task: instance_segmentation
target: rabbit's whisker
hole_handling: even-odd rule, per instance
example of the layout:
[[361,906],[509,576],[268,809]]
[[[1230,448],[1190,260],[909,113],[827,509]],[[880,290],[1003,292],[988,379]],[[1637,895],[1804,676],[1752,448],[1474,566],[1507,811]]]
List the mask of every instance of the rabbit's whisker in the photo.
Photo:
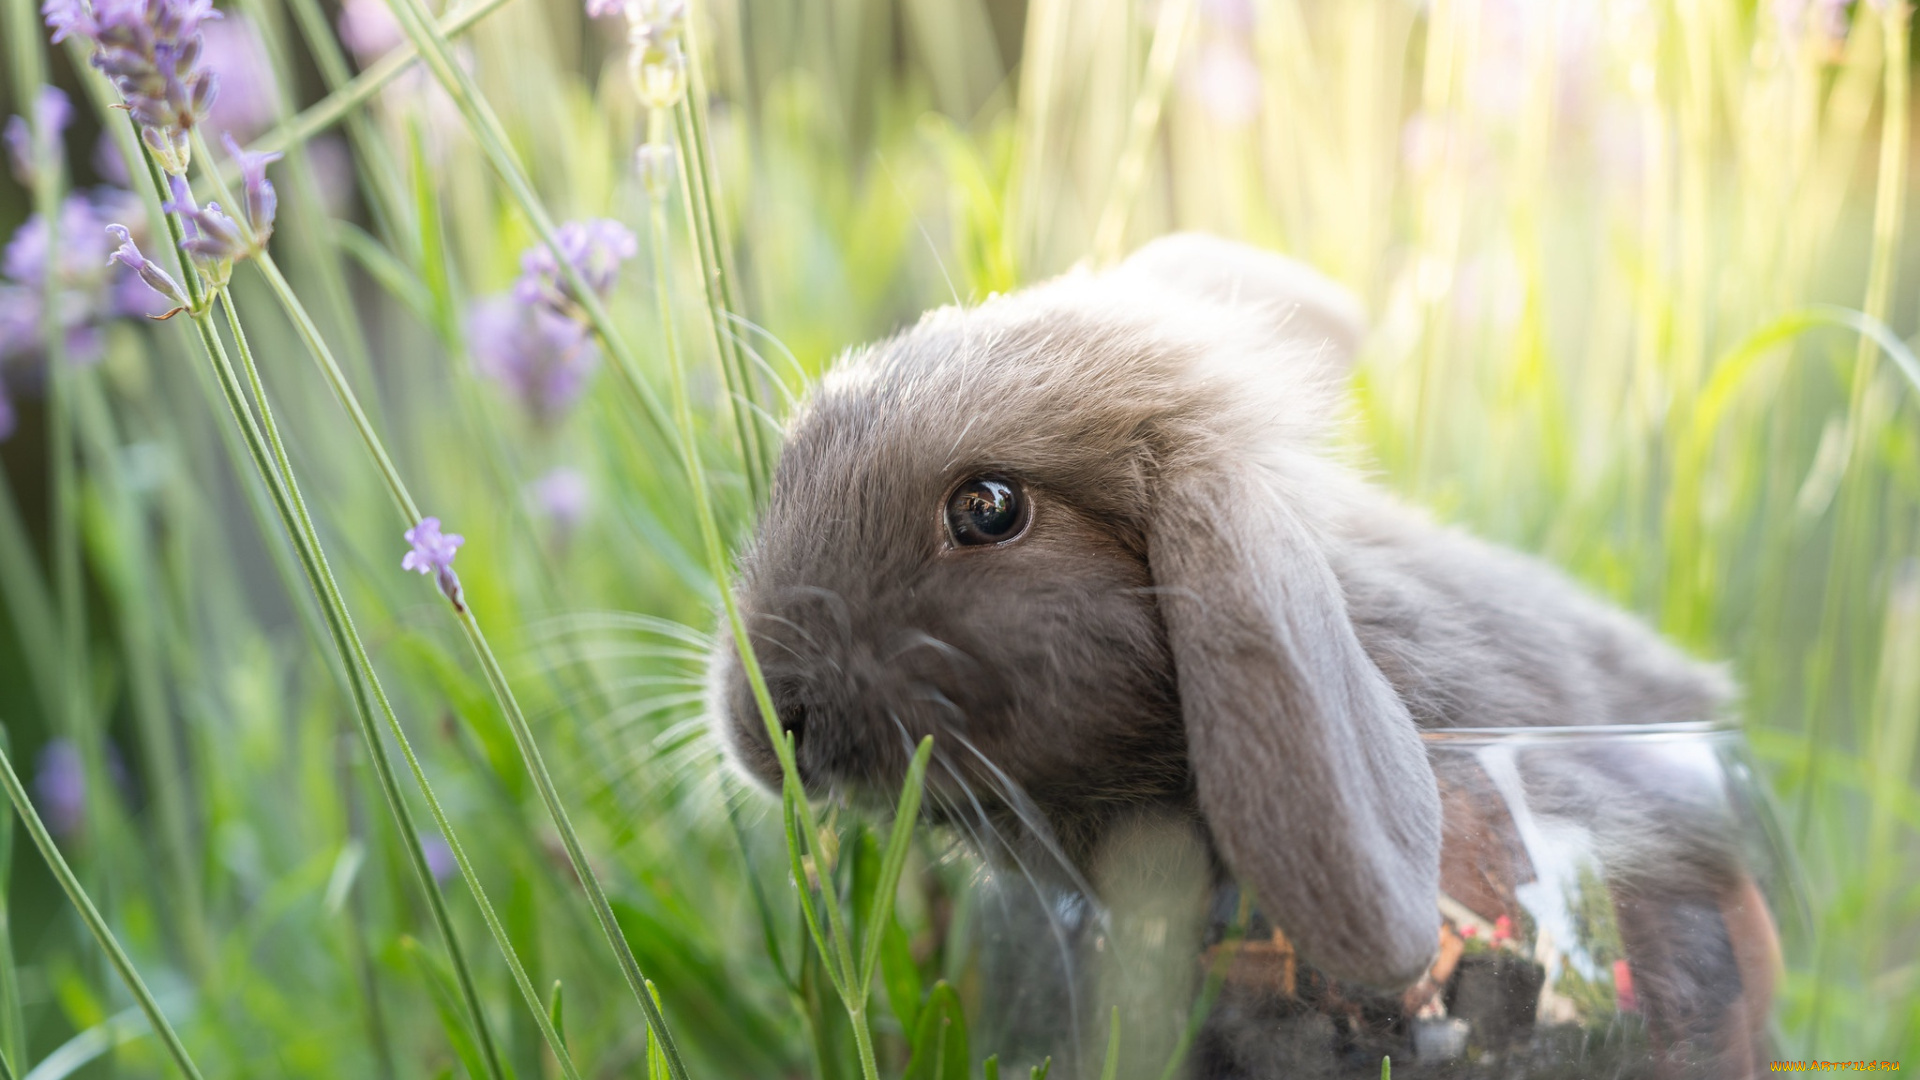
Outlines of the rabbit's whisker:
[[644,614],[609,610],[583,612],[546,618],[533,623],[531,628],[537,637],[554,638],[587,634],[597,630],[626,630],[642,635],[650,635],[672,639],[702,649],[709,647],[713,641],[709,634],[669,619]]
[[1065,852],[1050,824],[1025,790],[960,731],[951,731],[952,737],[981,763],[1007,808],[1019,821],[1023,828],[1060,869],[1073,889],[1086,897],[1104,926],[1106,911],[1096,900],[1097,894]]
[[791,629],[809,646],[819,651],[820,645],[817,639],[806,629],[794,621],[772,613],[763,611],[752,613],[751,618],[758,619],[763,619]]
[[[935,757],[954,778],[987,832],[991,835],[1019,871],[1032,895],[1045,914],[1050,932],[1059,951],[1068,993],[1072,1046],[1080,1045],[1078,980],[1074,954],[1067,928],[1063,925],[1053,904],[1049,903],[1049,891],[1041,885],[1016,845],[1007,838],[984,808],[970,784],[946,753],[936,745]],[[1003,916],[1012,921],[1008,902],[1003,894],[1000,900]],[[961,736],[961,741],[977,756],[987,760]],[[1022,814],[1020,820],[1031,831],[1031,826]],[[981,855],[988,854],[983,846]]]
[[[807,665],[809,658],[781,639],[770,634],[759,639],[758,645],[762,645],[776,647],[786,653],[803,668]],[[830,656],[816,651],[816,656],[831,666],[837,674],[840,670],[840,665]]]
[[976,663],[970,655],[947,642],[925,631],[916,629],[904,632],[899,636],[905,641],[889,653],[885,659],[887,663],[892,663],[902,656],[920,648],[926,648],[950,660],[963,661],[971,666]]
[[914,688],[913,699],[929,702],[945,709],[952,715],[952,720],[945,730],[958,734],[967,727],[967,717],[965,711],[936,687],[925,683],[915,683]]

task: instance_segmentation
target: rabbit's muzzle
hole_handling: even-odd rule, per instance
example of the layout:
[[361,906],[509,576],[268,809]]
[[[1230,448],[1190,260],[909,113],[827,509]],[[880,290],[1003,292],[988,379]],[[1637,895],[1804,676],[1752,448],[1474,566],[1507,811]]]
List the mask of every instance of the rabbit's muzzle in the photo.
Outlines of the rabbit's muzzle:
[[[764,673],[777,729],[791,742],[803,785],[810,794],[844,793],[892,802],[918,741],[933,734],[948,766],[931,769],[928,782],[939,785],[942,774],[956,767],[953,755],[964,743],[991,738],[993,724],[980,721],[1004,714],[1004,697],[992,679],[958,649],[924,631],[912,629],[879,646],[855,641],[809,642],[775,634],[754,634],[753,642]],[[781,779],[765,721],[742,673],[730,678],[727,724],[737,752],[753,774],[771,787]],[[762,621],[778,624],[791,621],[780,616]]]

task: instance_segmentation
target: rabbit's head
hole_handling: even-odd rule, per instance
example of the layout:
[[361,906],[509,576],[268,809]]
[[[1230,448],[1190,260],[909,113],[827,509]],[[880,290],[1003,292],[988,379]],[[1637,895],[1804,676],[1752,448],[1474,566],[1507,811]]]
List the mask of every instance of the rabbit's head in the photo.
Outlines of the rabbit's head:
[[[972,308],[935,311],[906,333],[843,359],[791,421],[766,514],[740,569],[737,598],[782,728],[791,733],[809,792],[895,792],[917,741],[935,736],[930,802],[1036,806],[1070,851],[1082,850],[1115,815],[1145,803],[1196,807],[1229,871],[1255,890],[1264,911],[1329,975],[1390,989],[1418,979],[1436,946],[1439,811],[1434,779],[1407,709],[1360,646],[1331,564],[1336,541],[1327,521],[1360,486],[1324,449],[1359,326],[1346,294],[1293,262],[1238,245],[1189,234],[1152,243],[1111,272],[1073,275]],[[779,768],[733,644],[723,632],[711,669],[712,708],[740,767],[772,785]]]

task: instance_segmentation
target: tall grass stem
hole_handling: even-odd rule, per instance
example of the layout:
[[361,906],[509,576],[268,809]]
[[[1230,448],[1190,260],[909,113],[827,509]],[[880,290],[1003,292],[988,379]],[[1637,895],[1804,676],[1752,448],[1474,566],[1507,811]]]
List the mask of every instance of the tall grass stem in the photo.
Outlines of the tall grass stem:
[[40,851],[47,865],[159,1037],[180,1073],[191,1080],[201,1080],[202,1075],[178,1034],[158,1005],[139,973],[59,850],[14,771],[10,756],[4,748],[0,748],[0,780],[24,827]]

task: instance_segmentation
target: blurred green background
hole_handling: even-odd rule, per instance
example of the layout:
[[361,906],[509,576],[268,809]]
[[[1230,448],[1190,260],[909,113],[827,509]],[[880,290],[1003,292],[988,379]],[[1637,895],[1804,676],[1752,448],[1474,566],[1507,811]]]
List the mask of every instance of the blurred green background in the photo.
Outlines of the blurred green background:
[[[1920,1059],[1920,436],[1914,387],[1855,327],[1862,312],[1903,337],[1920,328],[1920,236],[1905,221],[1913,187],[1907,10],[1899,5],[1787,0],[1344,0],[696,0],[689,13],[723,226],[743,308],[730,328],[755,361],[763,432],[838,351],[897,329],[926,308],[1012,289],[1182,227],[1244,238],[1309,260],[1362,295],[1374,317],[1348,438],[1387,485],[1490,537],[1546,556],[1738,676],[1744,721],[1803,866],[1815,920],[1792,946],[1780,1030],[1791,1057]],[[32,324],[1,322],[0,713],[13,760],[78,873],[211,1076],[429,1076],[466,1069],[443,961],[365,761],[334,652],[186,326],[92,312],[81,321],[57,425]],[[814,965],[789,983],[767,954],[801,950],[775,802],[726,785],[700,714],[701,659],[716,597],[678,463],[603,358],[572,391],[533,392],[504,375],[482,307],[508,290],[535,235],[442,89],[415,67],[355,109],[330,110],[341,81],[405,42],[382,0],[232,0],[206,46],[223,82],[213,128],[253,141],[304,108],[340,113],[272,170],[283,200],[274,249],[424,508],[467,539],[457,565],[470,602],[504,660],[584,842],[696,1075],[854,1076],[844,1020]],[[233,285],[328,554],[396,708],[536,984],[564,983],[565,1030],[589,1076],[639,1075],[646,1036],[515,752],[506,722],[432,585],[399,570],[403,527],[342,412],[254,270],[242,266]],[[590,20],[573,0],[507,0],[462,35],[457,46],[555,217],[625,221],[642,239],[608,304],[650,382],[665,387],[635,150],[644,136],[618,19]],[[15,992],[0,1007],[0,1049],[36,1076],[160,1076],[165,1058],[23,834],[2,889]],[[23,0],[10,0],[0,115],[20,112],[30,49],[75,102],[65,179],[87,197],[59,281],[78,296],[118,287],[90,263],[97,214],[127,182],[74,51],[52,46]],[[976,1002],[982,981],[963,932],[972,858],[953,837],[919,840],[900,899],[914,967]],[[753,509],[705,325],[688,221],[674,205],[672,268],[703,446],[729,537],[744,537]],[[508,1060],[521,1078],[555,1073],[464,888],[446,890]],[[0,181],[0,235],[14,235],[34,209],[26,178]],[[881,1017],[882,1063],[901,1065],[899,1024]],[[10,248],[5,290],[27,287]]]

